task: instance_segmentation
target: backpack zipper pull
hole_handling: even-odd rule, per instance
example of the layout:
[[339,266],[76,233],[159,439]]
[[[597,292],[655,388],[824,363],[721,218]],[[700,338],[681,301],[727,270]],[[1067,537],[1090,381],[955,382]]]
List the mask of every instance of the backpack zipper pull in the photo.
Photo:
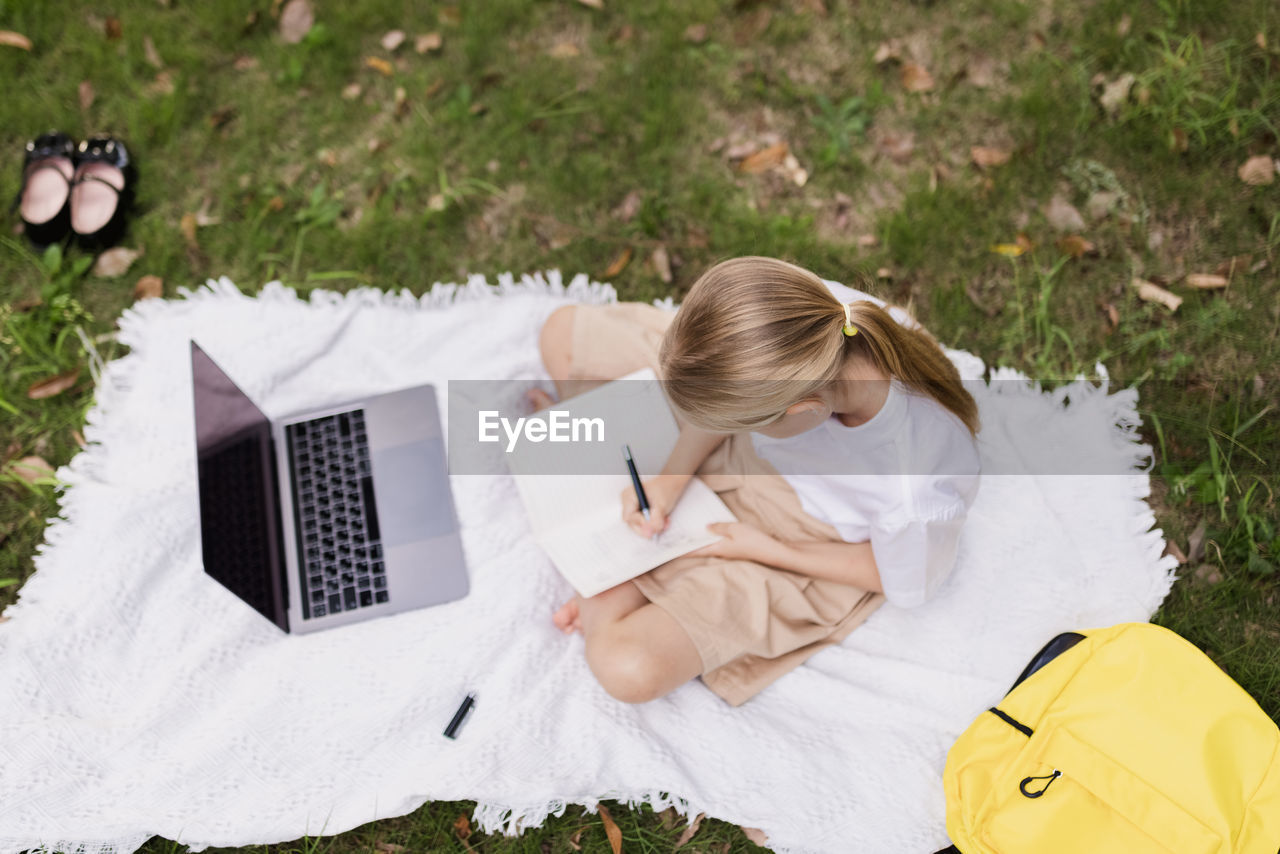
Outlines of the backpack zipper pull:
[[[1055,769],[1052,774],[1039,777],[1028,777],[1022,780],[1019,786],[1021,793],[1026,797],[1030,799],[1038,798],[1042,796],[1053,782],[1062,775],[1061,771]],[[1027,785],[1037,780],[1048,780],[1038,792],[1032,792],[1028,790]]]

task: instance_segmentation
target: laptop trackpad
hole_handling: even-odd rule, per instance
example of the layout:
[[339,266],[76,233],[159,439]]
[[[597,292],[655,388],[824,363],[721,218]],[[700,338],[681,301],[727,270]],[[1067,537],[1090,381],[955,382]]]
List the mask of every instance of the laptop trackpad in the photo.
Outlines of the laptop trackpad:
[[392,547],[452,533],[457,528],[448,477],[446,460],[442,440],[412,443],[374,451],[372,457],[377,516],[384,546]]

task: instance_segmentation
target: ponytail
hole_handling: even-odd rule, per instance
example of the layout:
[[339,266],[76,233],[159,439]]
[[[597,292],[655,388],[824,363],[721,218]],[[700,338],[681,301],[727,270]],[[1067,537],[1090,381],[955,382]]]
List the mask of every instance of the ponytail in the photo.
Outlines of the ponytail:
[[958,371],[932,336],[921,327],[907,327],[895,321],[888,311],[868,300],[859,300],[844,307],[842,317],[847,317],[858,334],[846,337],[848,348],[864,355],[883,373],[898,380],[915,392],[931,397],[955,415],[971,433],[976,435],[980,427],[976,403],[962,384]]

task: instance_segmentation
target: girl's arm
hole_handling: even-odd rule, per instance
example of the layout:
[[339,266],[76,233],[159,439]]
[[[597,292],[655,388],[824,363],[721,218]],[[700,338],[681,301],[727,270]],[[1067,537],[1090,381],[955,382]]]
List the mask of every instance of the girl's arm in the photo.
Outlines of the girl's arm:
[[727,434],[711,433],[686,425],[681,430],[676,443],[660,474],[644,481],[644,489],[650,505],[650,520],[645,520],[639,508],[638,501],[633,489],[629,487],[622,492],[623,517],[629,526],[642,536],[649,537],[665,529],[669,515],[695,472],[712,452],[727,438]]
[[849,585],[873,592],[883,592],[883,587],[870,542],[850,543],[801,543],[781,541],[748,524],[736,522],[712,524],[708,529],[725,538],[693,553],[731,559],[745,559],[809,576]]

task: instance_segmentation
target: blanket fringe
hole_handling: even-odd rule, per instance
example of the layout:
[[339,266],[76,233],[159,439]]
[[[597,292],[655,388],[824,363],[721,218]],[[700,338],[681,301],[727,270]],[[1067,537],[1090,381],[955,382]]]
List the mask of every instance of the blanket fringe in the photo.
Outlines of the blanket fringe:
[[516,806],[480,803],[475,807],[472,819],[483,833],[500,833],[507,836],[519,835],[528,829],[540,827],[548,817],[561,817],[570,803],[581,805],[590,813],[596,814],[601,801],[615,801],[625,804],[629,810],[646,804],[656,813],[672,808],[680,815],[689,819],[706,810],[692,805],[689,800],[664,791],[651,790],[635,793],[612,791],[595,798],[575,796]]

